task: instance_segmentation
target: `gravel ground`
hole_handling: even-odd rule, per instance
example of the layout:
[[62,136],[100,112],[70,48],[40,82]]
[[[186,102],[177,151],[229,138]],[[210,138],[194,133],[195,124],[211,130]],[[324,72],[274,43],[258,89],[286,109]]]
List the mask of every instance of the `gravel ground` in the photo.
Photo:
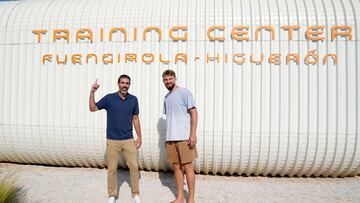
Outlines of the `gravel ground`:
[[[196,201],[200,203],[221,202],[337,202],[360,202],[360,177],[334,178],[285,178],[229,176],[199,175],[196,175]],[[18,183],[20,185],[24,202],[48,203],[49,202],[69,203],[78,202],[87,202],[91,203],[106,202],[107,198],[106,187],[106,169],[53,167],[33,165],[23,165],[7,163],[0,163],[0,178],[4,177],[6,174],[15,172]],[[169,202],[174,199],[176,191],[175,181],[172,173],[140,171],[140,195],[144,203],[150,203]],[[118,202],[131,202],[129,182],[129,171],[122,169],[118,171],[120,189]],[[188,186],[184,185],[185,192]]]

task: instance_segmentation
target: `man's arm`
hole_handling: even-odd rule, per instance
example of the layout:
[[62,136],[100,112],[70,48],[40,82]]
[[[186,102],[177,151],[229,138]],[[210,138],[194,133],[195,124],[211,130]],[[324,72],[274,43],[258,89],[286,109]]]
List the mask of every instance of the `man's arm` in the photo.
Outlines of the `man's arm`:
[[89,108],[91,112],[94,112],[98,110],[96,106],[94,95],[96,90],[99,88],[99,84],[97,83],[98,79],[96,79],[95,83],[92,85],[90,93],[89,102]]
[[195,107],[193,109],[192,107],[189,111],[191,118],[191,127],[190,136],[188,142],[188,144],[190,147],[191,148],[195,146],[197,142],[196,130],[197,126],[198,116],[197,110]]
[[140,124],[140,120],[138,115],[133,115],[132,122],[133,120],[133,124],[135,128],[136,133],[138,138],[137,137],[137,142],[136,146],[138,150],[141,147],[142,141],[141,129]]

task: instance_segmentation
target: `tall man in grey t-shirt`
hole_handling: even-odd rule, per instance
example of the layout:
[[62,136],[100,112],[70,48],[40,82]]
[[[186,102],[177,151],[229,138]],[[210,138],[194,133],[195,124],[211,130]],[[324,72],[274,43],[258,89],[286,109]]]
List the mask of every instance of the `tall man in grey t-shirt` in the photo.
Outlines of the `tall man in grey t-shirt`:
[[164,100],[164,111],[166,115],[166,146],[168,159],[172,164],[175,175],[177,187],[177,198],[172,202],[177,203],[184,203],[183,179],[184,171],[185,173],[189,192],[188,203],[194,203],[195,201],[194,197],[195,187],[195,175],[192,164],[193,160],[197,158],[196,142],[197,112],[194,99],[190,91],[176,85],[176,76],[174,71],[170,70],[165,70],[162,75],[164,85],[169,91]]

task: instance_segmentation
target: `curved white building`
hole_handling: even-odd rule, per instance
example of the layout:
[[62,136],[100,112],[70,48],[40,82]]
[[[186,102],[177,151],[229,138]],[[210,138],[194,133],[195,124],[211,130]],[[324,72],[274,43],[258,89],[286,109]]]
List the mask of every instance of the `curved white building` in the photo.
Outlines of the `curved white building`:
[[292,0],[200,0],[196,1],[86,0],[27,0],[0,2],[0,161],[68,166],[104,167],[106,112],[89,113],[88,100],[91,85],[97,77],[101,86],[96,95],[97,100],[108,93],[117,91],[117,77],[124,72],[132,77],[130,92],[139,98],[143,141],[139,156],[140,168],[148,170],[169,170],[164,145],[164,118],[162,114],[163,98],[167,91],[162,83],[161,72],[170,67],[176,71],[179,85],[190,89],[196,98],[199,115],[198,134],[198,148],[199,156],[195,163],[196,172],[229,174],[299,176],[352,176],[360,174],[359,105],[359,18],[360,2],[349,0],[296,1]]

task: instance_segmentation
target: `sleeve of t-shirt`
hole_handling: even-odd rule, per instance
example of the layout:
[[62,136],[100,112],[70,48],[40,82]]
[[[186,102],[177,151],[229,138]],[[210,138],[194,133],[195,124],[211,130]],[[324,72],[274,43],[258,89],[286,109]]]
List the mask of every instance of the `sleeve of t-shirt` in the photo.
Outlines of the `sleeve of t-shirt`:
[[133,111],[133,115],[138,115],[139,113],[139,107],[137,98],[135,98],[135,105]]
[[188,92],[187,97],[187,108],[188,110],[192,108],[196,107],[196,105],[195,100],[190,92]]
[[107,109],[108,107],[108,102],[107,95],[105,96],[96,103],[96,106],[98,110]]

